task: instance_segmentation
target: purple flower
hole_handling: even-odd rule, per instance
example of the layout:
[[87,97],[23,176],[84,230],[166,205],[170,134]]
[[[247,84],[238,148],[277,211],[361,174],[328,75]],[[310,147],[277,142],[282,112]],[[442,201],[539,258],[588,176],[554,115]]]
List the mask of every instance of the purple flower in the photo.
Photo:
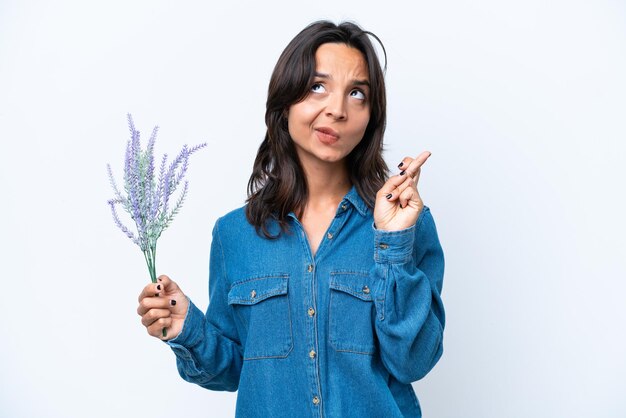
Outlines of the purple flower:
[[[206,143],[200,144],[190,148],[186,145],[172,162],[167,167],[167,153],[162,158],[159,168],[158,179],[155,178],[155,165],[154,150],[158,127],[153,128],[146,150],[141,149],[140,133],[135,127],[132,117],[128,113],[128,124],[131,136],[127,143],[124,162],[124,178],[123,191],[119,189],[113,175],[110,165],[106,165],[109,179],[115,195],[109,202],[114,222],[121,231],[141,248],[146,260],[152,281],[156,282],[155,258],[157,240],[161,234],[171,223],[174,217],[180,210],[188,191],[188,181],[184,179],[187,172],[189,164],[189,156],[199,150],[205,147]],[[136,232],[132,231],[121,222],[116,209],[116,205],[121,205],[135,223]],[[169,207],[169,200],[183,180],[184,184],[182,191],[171,209]]]

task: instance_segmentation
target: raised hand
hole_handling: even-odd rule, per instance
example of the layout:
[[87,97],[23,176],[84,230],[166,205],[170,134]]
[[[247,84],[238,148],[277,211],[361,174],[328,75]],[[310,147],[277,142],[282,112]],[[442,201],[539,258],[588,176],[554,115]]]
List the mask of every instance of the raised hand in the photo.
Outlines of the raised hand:
[[399,167],[402,170],[400,174],[390,177],[388,180],[378,192],[376,196],[374,212],[374,221],[377,229],[382,230],[394,231],[408,228],[414,225],[424,205],[417,189],[417,185],[419,178],[422,166],[430,156],[431,152],[425,151],[415,158],[405,157]]
[[[146,327],[149,334],[162,340],[168,340],[177,336],[182,329],[188,306],[189,301],[177,284],[171,280],[168,276],[163,275],[158,278],[157,283],[151,283],[145,286],[138,299],[139,305],[137,312],[141,317],[142,324]],[[162,329],[166,329],[165,336]]]

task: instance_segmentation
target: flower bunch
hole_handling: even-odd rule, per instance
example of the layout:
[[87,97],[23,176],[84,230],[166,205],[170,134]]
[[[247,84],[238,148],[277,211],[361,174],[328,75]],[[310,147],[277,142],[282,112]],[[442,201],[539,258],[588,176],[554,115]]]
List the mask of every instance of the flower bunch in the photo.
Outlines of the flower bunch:
[[[155,262],[157,240],[165,229],[169,226],[181,207],[188,192],[188,180],[184,181],[181,192],[175,201],[170,201],[170,198],[181,184],[188,169],[190,155],[207,145],[204,143],[190,148],[186,145],[168,166],[168,154],[163,155],[158,171],[158,179],[155,175],[155,167],[154,148],[158,127],[154,128],[145,150],[141,150],[140,132],[135,129],[132,116],[128,114],[128,121],[131,137],[127,144],[124,163],[124,176],[123,193],[118,187],[113,175],[110,164],[107,164],[109,179],[115,194],[114,198],[108,201],[115,223],[133,242],[139,246],[144,254],[152,282],[157,282]],[[121,206],[130,216],[136,225],[136,233],[132,231],[121,222],[116,209],[117,204]]]

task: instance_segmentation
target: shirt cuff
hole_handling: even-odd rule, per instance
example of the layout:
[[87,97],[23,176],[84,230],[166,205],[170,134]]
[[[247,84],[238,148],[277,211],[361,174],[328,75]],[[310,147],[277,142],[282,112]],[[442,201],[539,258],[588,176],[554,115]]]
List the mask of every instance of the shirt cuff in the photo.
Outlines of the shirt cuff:
[[374,259],[376,263],[400,264],[405,263],[411,260],[413,251],[413,246],[415,235],[415,225],[405,229],[397,231],[390,231],[378,230],[373,224],[374,234]]
[[193,347],[202,336],[197,334],[203,329],[202,323],[204,320],[204,314],[193,304],[191,300],[188,300],[188,308],[181,332],[177,336],[170,340],[164,342],[169,345],[176,354],[182,354],[188,351],[186,349]]

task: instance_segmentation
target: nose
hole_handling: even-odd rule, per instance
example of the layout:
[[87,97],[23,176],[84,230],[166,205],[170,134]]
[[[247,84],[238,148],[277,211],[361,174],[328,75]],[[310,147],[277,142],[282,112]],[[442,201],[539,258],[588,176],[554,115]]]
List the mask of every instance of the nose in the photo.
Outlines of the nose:
[[345,98],[340,95],[330,94],[328,100],[326,107],[325,114],[330,117],[336,120],[344,120],[347,118]]

